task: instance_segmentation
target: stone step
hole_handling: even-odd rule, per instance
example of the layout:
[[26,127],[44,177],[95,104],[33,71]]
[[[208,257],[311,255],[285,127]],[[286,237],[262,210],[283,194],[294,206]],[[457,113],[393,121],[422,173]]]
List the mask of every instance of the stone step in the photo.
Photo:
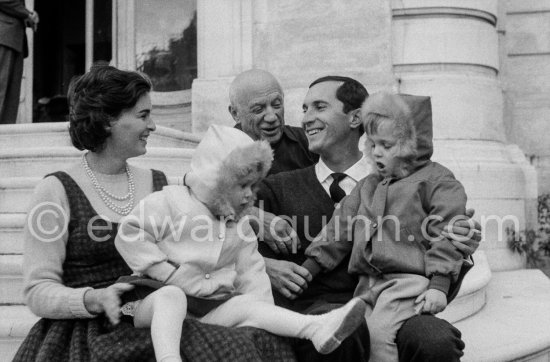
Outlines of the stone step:
[[[26,124],[0,125],[0,149],[8,149],[38,147],[73,147],[68,132],[68,122],[63,123],[40,123]],[[200,140],[200,136],[190,133],[166,127],[158,126],[155,132],[153,132],[149,138],[148,143],[149,148],[150,147],[194,148]]]
[[[70,147],[50,147],[48,148],[36,148],[4,149],[0,150],[0,175],[4,175],[10,177],[42,177],[48,173],[65,169],[78,160],[82,152]],[[179,148],[150,147],[146,155],[130,159],[128,163],[145,168],[154,168],[163,171],[168,175],[175,176],[182,176],[189,168],[191,158],[194,151],[193,149]]]
[[462,333],[462,337],[466,345],[463,361],[499,361],[550,361],[550,279],[538,270],[523,270],[500,272],[494,273],[487,289],[487,301],[485,307],[478,313],[454,324]]
[[[454,324],[462,333],[462,337],[466,344],[464,361],[518,361],[541,362],[550,360],[550,310],[548,306],[550,299],[550,280],[538,270],[517,270],[515,271],[494,273],[487,289],[487,302],[484,308],[477,313]],[[7,361],[11,360],[20,343],[37,319],[25,306],[0,306],[0,355]]]
[[23,228],[25,220],[25,213],[12,213],[10,214],[0,214],[0,254],[19,254],[23,252]]
[[28,205],[32,195],[35,186],[42,177],[7,177],[5,178],[0,178],[0,213],[19,213],[28,211]]
[[22,265],[23,255],[0,255],[0,289],[2,292],[0,295],[0,305],[12,304],[24,304],[22,293],[23,282],[22,273]]

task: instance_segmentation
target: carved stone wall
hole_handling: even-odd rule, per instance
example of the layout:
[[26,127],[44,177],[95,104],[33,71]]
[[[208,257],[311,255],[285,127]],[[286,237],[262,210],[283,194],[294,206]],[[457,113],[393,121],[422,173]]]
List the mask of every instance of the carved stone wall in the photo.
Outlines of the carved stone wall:
[[500,2],[503,21],[501,43],[501,61],[503,65],[503,83],[505,90],[505,115],[508,137],[511,142],[518,144],[527,155],[537,170],[539,194],[550,193],[550,39],[550,0],[507,0]]

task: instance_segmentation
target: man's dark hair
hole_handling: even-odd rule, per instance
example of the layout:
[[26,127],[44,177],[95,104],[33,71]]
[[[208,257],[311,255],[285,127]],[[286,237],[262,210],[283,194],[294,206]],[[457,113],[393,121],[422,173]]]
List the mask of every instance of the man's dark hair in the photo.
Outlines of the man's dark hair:
[[317,79],[310,84],[309,88],[319,83],[331,81],[340,82],[344,83],[336,90],[336,98],[343,103],[343,112],[345,113],[360,108],[369,94],[365,87],[359,82],[351,78],[342,76],[335,76],[329,75]]

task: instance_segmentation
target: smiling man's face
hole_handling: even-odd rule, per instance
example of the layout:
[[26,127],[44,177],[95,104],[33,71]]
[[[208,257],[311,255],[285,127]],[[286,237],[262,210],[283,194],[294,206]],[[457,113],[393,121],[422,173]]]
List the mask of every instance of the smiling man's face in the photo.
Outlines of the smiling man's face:
[[273,77],[261,74],[254,79],[241,81],[236,104],[231,107],[230,111],[233,116],[242,126],[242,130],[255,140],[265,140],[272,144],[277,143],[282,136],[284,123],[284,101],[282,89],[278,83]]
[[303,107],[304,117],[302,121],[302,125],[308,139],[310,151],[320,155],[329,154],[341,142],[346,142],[352,129],[349,122],[350,116],[343,111],[344,104],[336,98],[336,91],[343,82],[331,81],[316,84],[310,88],[303,102]]

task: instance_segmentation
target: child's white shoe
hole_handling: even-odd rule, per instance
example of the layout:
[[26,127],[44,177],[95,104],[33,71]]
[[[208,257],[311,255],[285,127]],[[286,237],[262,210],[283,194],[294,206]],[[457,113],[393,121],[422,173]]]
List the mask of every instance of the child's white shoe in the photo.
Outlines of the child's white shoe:
[[356,330],[363,321],[365,317],[366,305],[362,299],[358,298],[354,298],[342,307],[332,311],[322,316],[317,329],[314,333],[311,340],[318,352],[322,354],[328,354],[338,348],[342,342]]

